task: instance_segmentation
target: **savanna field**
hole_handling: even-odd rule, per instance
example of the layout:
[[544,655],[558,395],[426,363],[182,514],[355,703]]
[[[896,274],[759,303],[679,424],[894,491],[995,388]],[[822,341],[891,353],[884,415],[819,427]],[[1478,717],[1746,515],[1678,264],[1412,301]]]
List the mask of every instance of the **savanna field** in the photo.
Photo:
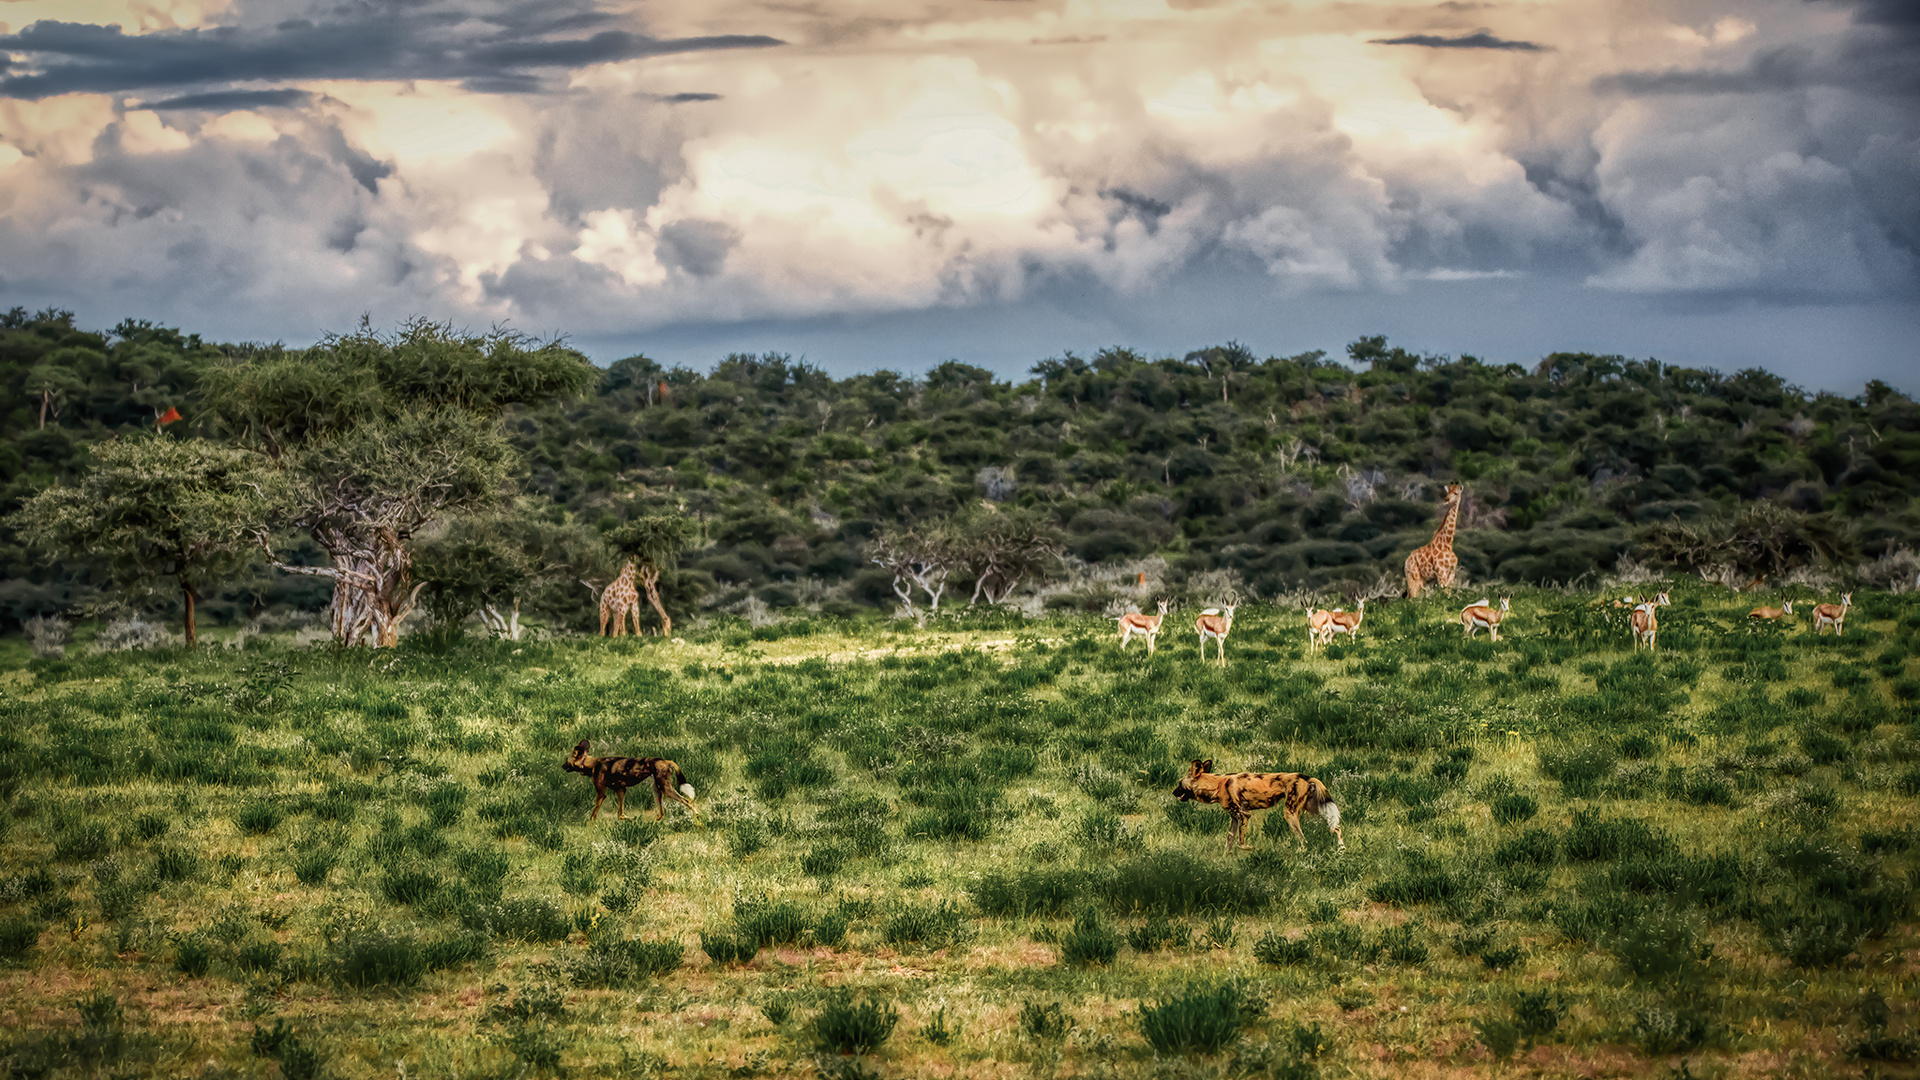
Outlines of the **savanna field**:
[[[1674,582],[1654,654],[1635,653],[1613,593],[1518,590],[1500,642],[1465,640],[1454,613],[1480,593],[1371,606],[1357,641],[1309,649],[1301,610],[1241,607],[1222,667],[1198,663],[1190,611],[1174,613],[1153,660],[1096,617],[944,614],[929,623],[796,618],[761,628],[719,618],[677,640],[568,638],[520,643],[404,637],[398,650],[298,648],[283,640],[30,660],[19,639],[0,652],[0,1017],[5,1075],[258,1077],[781,1076],[1899,1076],[1915,1071],[1913,870],[1920,833],[1920,602],[1860,589],[1842,636],[1813,637],[1806,616],[1750,627],[1744,613],[1765,598]],[[1276,810],[1255,817],[1251,852],[1229,853],[1225,811],[1171,798],[1173,784],[1191,759],[1322,777],[1343,812],[1346,850],[1311,816],[1302,853]],[[699,818],[673,802],[655,825],[650,788],[632,790],[625,822],[561,761],[581,738],[597,753],[674,758],[698,791]]]

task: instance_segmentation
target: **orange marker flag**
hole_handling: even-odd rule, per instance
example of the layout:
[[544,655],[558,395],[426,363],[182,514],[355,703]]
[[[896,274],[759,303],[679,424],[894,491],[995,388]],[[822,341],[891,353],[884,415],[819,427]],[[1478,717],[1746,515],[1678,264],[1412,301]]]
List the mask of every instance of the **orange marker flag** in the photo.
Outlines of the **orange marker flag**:
[[160,415],[156,419],[157,426],[162,426],[183,419],[177,408],[169,407],[166,412]]

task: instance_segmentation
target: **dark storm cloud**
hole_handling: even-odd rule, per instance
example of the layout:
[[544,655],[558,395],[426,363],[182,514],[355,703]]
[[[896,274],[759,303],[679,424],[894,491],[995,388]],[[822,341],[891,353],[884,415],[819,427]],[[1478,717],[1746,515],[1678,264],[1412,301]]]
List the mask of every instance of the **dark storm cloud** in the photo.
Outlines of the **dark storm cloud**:
[[1373,39],[1368,43],[1388,45],[1409,45],[1436,48],[1461,49],[1480,49],[1535,52],[1548,50],[1547,46],[1527,41],[1502,39],[1485,30],[1452,38],[1430,34],[1416,34],[1384,39]]
[[270,90],[227,90],[185,95],[142,105],[147,109],[159,111],[170,110],[190,110],[225,111],[297,106],[305,103],[313,97],[309,92],[293,89]]
[[534,7],[484,15],[411,7],[351,9],[354,17],[325,22],[300,19],[262,27],[235,26],[126,35],[116,26],[50,21],[35,22],[16,34],[0,36],[0,52],[26,57],[0,72],[0,97],[36,99],[72,92],[107,93],[255,81],[279,83],[302,80],[456,80],[486,92],[532,92],[543,88],[542,72],[676,53],[775,46],[784,42],[764,35],[727,35],[666,39],[607,29],[584,37],[564,36],[605,20],[595,11],[575,11],[555,18]]
[[1852,5],[1853,28],[1831,47],[1819,50],[1802,44],[1787,44],[1755,52],[1742,66],[1725,69],[1678,69],[1619,73],[1594,80],[1594,89],[1601,93],[1648,94],[1752,94],[1826,87],[1846,88],[1870,96],[1920,96],[1920,3],[1915,0],[1868,0]]

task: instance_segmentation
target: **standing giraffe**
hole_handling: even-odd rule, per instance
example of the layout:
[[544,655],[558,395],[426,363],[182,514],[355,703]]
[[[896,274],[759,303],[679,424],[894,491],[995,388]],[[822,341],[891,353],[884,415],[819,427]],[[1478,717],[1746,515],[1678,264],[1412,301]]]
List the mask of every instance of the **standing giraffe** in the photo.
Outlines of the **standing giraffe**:
[[637,560],[629,559],[618,577],[602,592],[600,602],[600,631],[603,636],[607,635],[609,617],[612,621],[613,631],[612,636],[625,636],[627,615],[631,612],[634,637],[641,635],[638,592],[635,586]]
[[1430,543],[1411,552],[1404,564],[1409,599],[1421,597],[1427,580],[1432,577],[1441,588],[1452,588],[1458,564],[1452,545],[1462,498],[1462,489],[1457,482],[1447,487],[1445,504],[1448,508],[1445,518]]

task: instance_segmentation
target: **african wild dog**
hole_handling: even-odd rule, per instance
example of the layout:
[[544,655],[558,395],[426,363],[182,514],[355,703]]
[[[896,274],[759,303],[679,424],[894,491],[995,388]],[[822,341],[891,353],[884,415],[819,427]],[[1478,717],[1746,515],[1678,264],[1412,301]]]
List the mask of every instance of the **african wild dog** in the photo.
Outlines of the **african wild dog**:
[[1172,792],[1177,799],[1221,804],[1231,815],[1229,850],[1252,850],[1245,840],[1246,827],[1253,812],[1283,804],[1287,823],[1304,849],[1305,843],[1299,820],[1303,813],[1318,813],[1327,824],[1339,847],[1344,849],[1339,810],[1323,781],[1296,773],[1248,773],[1212,774],[1213,759],[1196,759]]
[[594,757],[589,754],[589,740],[582,740],[563,764],[565,769],[587,775],[594,783],[596,798],[589,820],[594,819],[609,789],[615,791],[619,818],[624,819],[624,794],[628,787],[643,783],[651,777],[655,790],[656,820],[663,820],[664,799],[670,795],[698,815],[699,811],[693,800],[695,791],[675,762],[664,758]]

